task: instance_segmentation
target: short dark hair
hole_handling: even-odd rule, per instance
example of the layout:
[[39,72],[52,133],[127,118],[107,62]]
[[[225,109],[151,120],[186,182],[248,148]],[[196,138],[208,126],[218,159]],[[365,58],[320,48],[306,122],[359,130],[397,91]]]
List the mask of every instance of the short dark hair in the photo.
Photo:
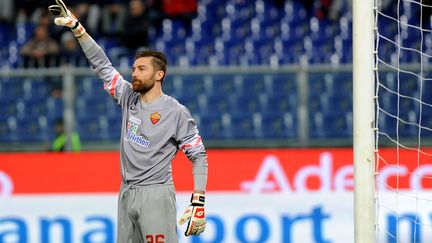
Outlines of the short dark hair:
[[154,69],[156,70],[160,70],[164,72],[164,76],[163,76],[161,81],[163,81],[164,77],[165,77],[168,64],[165,54],[159,51],[153,50],[144,49],[140,49],[136,52],[135,56],[135,60],[142,57],[152,57],[152,64]]

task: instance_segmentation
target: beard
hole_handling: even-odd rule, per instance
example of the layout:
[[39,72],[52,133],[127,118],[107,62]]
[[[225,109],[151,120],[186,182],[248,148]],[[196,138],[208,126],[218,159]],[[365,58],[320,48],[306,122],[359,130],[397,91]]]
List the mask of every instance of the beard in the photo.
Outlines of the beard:
[[133,78],[132,81],[132,87],[134,92],[137,92],[143,94],[147,93],[150,90],[154,87],[155,83],[155,79],[153,78],[150,79],[145,81],[141,79],[135,78]]

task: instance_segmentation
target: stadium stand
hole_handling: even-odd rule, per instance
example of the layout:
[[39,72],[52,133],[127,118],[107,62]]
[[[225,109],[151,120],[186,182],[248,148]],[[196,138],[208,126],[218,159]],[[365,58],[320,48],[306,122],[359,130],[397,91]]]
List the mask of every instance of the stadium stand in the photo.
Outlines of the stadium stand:
[[[171,66],[180,67],[272,66],[276,67],[301,63],[342,65],[352,63],[351,11],[346,7],[340,11],[338,19],[310,17],[301,1],[286,1],[280,8],[271,1],[257,0],[251,1],[223,0],[217,1],[199,0],[197,16],[192,19],[189,31],[180,20],[167,18],[162,21],[161,30],[149,28],[149,47],[165,52]],[[300,100],[296,73],[276,73],[264,74],[242,73],[234,75],[221,73],[205,75],[169,75],[164,82],[164,92],[175,97],[191,110],[205,139],[297,139],[299,135],[298,126],[298,107]],[[62,98],[50,96],[51,89],[42,78],[27,78],[21,81],[14,78],[1,78],[0,83],[0,141],[41,141],[53,135],[48,131],[51,123],[62,115],[63,105]],[[308,110],[310,138],[343,138],[348,139],[352,137],[352,78],[350,73],[330,73],[308,73]],[[117,140],[121,123],[119,110],[104,92],[100,81],[95,77],[79,77],[80,82],[76,82],[76,97],[75,108],[77,129],[83,141]],[[18,50],[31,36],[35,25],[30,22],[14,25],[0,24],[0,67],[4,69],[22,68],[23,62]],[[125,50],[115,36],[92,33],[117,67],[129,67],[133,61],[133,54]],[[410,81],[402,86],[400,92],[420,91],[416,77],[407,77]],[[381,56],[387,58],[396,52],[392,46],[382,41]],[[396,34],[396,30],[382,21],[386,28],[379,28],[390,38]],[[398,78],[389,73],[384,82],[394,89]],[[416,33],[410,33],[405,40],[410,46],[420,45],[415,41]],[[402,109],[413,109],[413,115],[406,119],[416,119],[417,112],[408,102],[401,105]],[[392,128],[396,123],[389,118],[380,118],[381,122]],[[418,60],[415,55],[403,56],[403,61],[410,62]],[[417,129],[406,129],[402,135],[410,137]],[[73,65],[88,67],[88,61],[80,60]],[[385,106],[386,100],[395,97],[379,97]],[[432,116],[430,111],[426,109],[425,119]],[[426,48],[431,49],[432,45],[427,41]],[[424,99],[432,99],[429,93]]]

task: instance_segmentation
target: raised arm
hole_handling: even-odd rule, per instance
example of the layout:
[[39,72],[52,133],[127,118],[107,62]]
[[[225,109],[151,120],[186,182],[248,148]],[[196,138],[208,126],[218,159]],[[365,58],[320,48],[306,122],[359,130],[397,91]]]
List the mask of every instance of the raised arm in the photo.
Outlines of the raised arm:
[[124,91],[130,89],[130,83],[125,81],[119,73],[113,66],[103,50],[92,38],[86,31],[85,29],[79,21],[66,6],[62,0],[56,0],[56,4],[49,6],[49,12],[56,17],[54,21],[56,25],[68,27],[77,39],[91,65],[97,74],[104,82],[104,88],[115,100],[119,101]]

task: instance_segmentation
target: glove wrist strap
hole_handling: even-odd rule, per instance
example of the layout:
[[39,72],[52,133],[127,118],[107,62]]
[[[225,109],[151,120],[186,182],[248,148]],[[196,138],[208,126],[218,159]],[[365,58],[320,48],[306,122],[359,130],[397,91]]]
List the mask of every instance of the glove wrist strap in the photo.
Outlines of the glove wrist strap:
[[85,28],[81,25],[79,21],[77,21],[75,25],[71,29],[71,30],[76,38],[79,38],[83,36],[86,32]]
[[76,21],[75,25],[70,29],[73,30],[77,29],[80,24],[80,22],[78,21]]
[[205,202],[205,195],[201,193],[193,193],[191,199],[191,201],[192,205],[199,206],[203,206]]

